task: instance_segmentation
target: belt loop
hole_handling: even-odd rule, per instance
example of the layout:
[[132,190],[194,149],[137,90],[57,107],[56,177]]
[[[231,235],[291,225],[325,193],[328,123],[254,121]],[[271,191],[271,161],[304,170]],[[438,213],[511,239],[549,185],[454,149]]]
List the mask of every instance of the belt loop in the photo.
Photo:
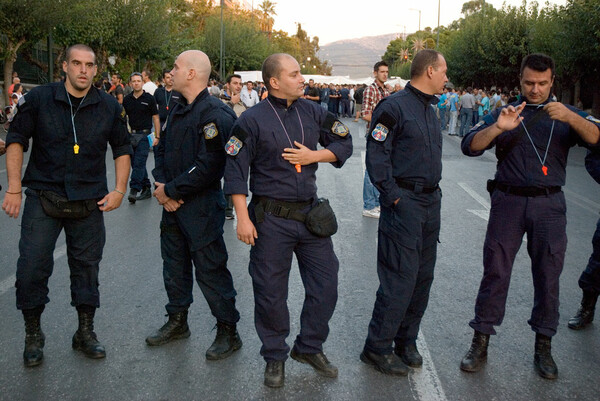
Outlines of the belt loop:
[[548,196],[550,195],[550,188],[548,187],[544,187],[544,189],[547,197]]
[[415,183],[414,186],[414,192],[417,193],[422,193],[423,191],[423,184],[421,183]]

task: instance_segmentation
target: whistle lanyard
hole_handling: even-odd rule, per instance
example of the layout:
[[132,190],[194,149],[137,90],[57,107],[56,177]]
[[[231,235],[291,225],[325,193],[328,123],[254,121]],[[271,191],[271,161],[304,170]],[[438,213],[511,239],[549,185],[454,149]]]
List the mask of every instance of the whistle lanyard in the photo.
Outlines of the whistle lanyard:
[[[290,144],[290,147],[294,147],[290,137],[281,119],[269,99],[267,99],[267,101],[271,107],[277,117]],[[295,108],[300,125],[302,134],[302,139],[301,143],[303,146],[304,142],[304,137],[305,139],[303,125],[297,108]],[[296,163],[295,167],[297,172],[300,173],[301,171],[301,165]]]
[[[546,177],[548,174],[548,169],[545,165],[548,153],[549,148],[553,134],[555,124],[555,120],[553,120],[550,134],[546,149],[544,154],[544,158],[542,159],[536,147],[534,142],[525,125],[521,119],[521,123],[532,145],[537,157],[541,164],[543,173]],[[528,106],[536,106],[539,110],[539,107],[545,107],[542,105],[525,104]]]
[[78,106],[75,112],[73,114],[73,106],[70,97],[70,95],[67,90],[67,98],[70,105],[70,112],[73,131],[74,140],[74,144],[73,148],[74,154],[78,154],[79,152],[79,148],[76,129],[74,119],[76,115],[84,101],[87,95],[87,92],[84,96]]
[[169,109],[170,100],[172,96],[172,89],[171,91],[167,91],[165,87],[165,91],[166,107],[167,112]]

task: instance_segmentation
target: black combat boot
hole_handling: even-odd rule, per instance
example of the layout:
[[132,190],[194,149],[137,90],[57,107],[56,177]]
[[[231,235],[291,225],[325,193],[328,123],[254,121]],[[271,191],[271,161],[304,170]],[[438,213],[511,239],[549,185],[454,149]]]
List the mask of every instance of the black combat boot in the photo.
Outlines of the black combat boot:
[[575,315],[570,319],[568,323],[568,327],[574,330],[578,330],[582,329],[592,322],[594,317],[595,306],[598,298],[598,295],[599,294],[587,291],[583,291],[583,296],[580,307]]
[[548,379],[556,379],[558,374],[558,370],[551,354],[551,337],[550,337],[537,333],[536,335],[535,346],[534,365],[537,372],[541,377]]
[[138,194],[138,190],[136,189],[131,188],[128,196],[128,200],[131,204],[135,204],[137,199]]
[[165,344],[177,339],[187,338],[191,335],[187,321],[188,310],[167,315],[169,316],[168,321],[154,334],[146,338],[146,343],[150,346],[157,346]]
[[72,341],[72,348],[82,352],[87,358],[97,359],[104,358],[106,355],[105,348],[97,339],[96,333],[94,331],[94,323],[95,307],[85,305],[77,307],[79,323],[78,329],[74,335]]
[[487,361],[487,351],[489,343],[489,339],[490,335],[477,331],[475,331],[470,348],[462,360],[460,365],[460,369],[467,372],[476,372],[480,370]]
[[267,362],[264,374],[264,383],[267,387],[274,388],[278,388],[284,386],[285,374],[285,361],[276,360],[278,361],[267,361]]
[[41,364],[43,359],[43,348],[45,344],[45,336],[41,329],[41,315],[45,307],[43,306],[32,309],[22,310],[25,323],[25,346],[23,354],[25,367],[33,367]]
[[408,366],[415,368],[419,368],[422,367],[423,361],[422,357],[419,352],[416,346],[416,342],[412,342],[407,344],[396,344],[394,351],[396,355],[400,357],[403,362]]
[[136,200],[143,200],[148,199],[152,196],[150,187],[144,187],[141,192],[136,198]]
[[242,347],[242,342],[234,324],[232,325],[217,321],[217,333],[215,339],[212,344],[206,352],[206,360],[216,360],[225,359],[235,351]]

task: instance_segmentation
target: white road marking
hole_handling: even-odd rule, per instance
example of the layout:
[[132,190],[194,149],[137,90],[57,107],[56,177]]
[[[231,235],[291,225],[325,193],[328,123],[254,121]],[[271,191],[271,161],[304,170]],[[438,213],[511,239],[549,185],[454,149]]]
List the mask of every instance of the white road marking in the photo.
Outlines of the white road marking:
[[483,206],[485,210],[479,210],[467,209],[467,211],[481,218],[486,221],[490,220],[489,219],[490,202],[489,202],[475,191],[469,185],[465,183],[460,182],[457,184],[475,200],[481,205]]
[[421,401],[447,401],[442,385],[433,362],[425,339],[421,331],[420,330],[417,340],[417,346],[423,358],[423,366],[419,369],[413,369],[409,375],[409,379],[411,383],[411,387],[417,399]]
[[589,199],[570,190],[563,187],[563,191],[570,202],[574,203],[583,209],[592,213],[592,214],[597,215],[600,208],[600,204]]
[[[9,289],[14,288],[15,283],[16,279],[15,273],[7,278],[0,282],[0,296],[4,295]],[[54,251],[53,258],[55,262],[62,257],[66,255],[66,245],[62,245],[62,246],[58,248]]]

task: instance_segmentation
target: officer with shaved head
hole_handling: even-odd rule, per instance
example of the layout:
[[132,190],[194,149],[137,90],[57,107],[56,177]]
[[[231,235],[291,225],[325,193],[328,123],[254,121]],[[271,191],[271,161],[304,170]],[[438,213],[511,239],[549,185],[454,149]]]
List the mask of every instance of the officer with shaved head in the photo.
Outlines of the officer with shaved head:
[[187,320],[188,309],[193,300],[192,295],[194,273],[191,265],[195,267],[195,277],[217,321],[217,332],[216,339],[206,353],[206,360],[216,360],[225,358],[243,345],[236,329],[239,314],[235,306],[236,291],[227,264],[228,257],[223,237],[225,201],[221,187],[225,164],[225,142],[236,118],[235,113],[221,101],[208,93],[207,84],[211,69],[210,62],[205,53],[195,50],[182,52],[176,59],[171,73],[174,89],[182,95],[168,116],[156,153],[156,166],[152,173],[156,181],[154,195],[163,209],[161,225],[161,254],[163,258],[163,278],[169,301],[166,307],[169,319],[156,333],[146,338],[147,345],[156,346],[190,336]]

